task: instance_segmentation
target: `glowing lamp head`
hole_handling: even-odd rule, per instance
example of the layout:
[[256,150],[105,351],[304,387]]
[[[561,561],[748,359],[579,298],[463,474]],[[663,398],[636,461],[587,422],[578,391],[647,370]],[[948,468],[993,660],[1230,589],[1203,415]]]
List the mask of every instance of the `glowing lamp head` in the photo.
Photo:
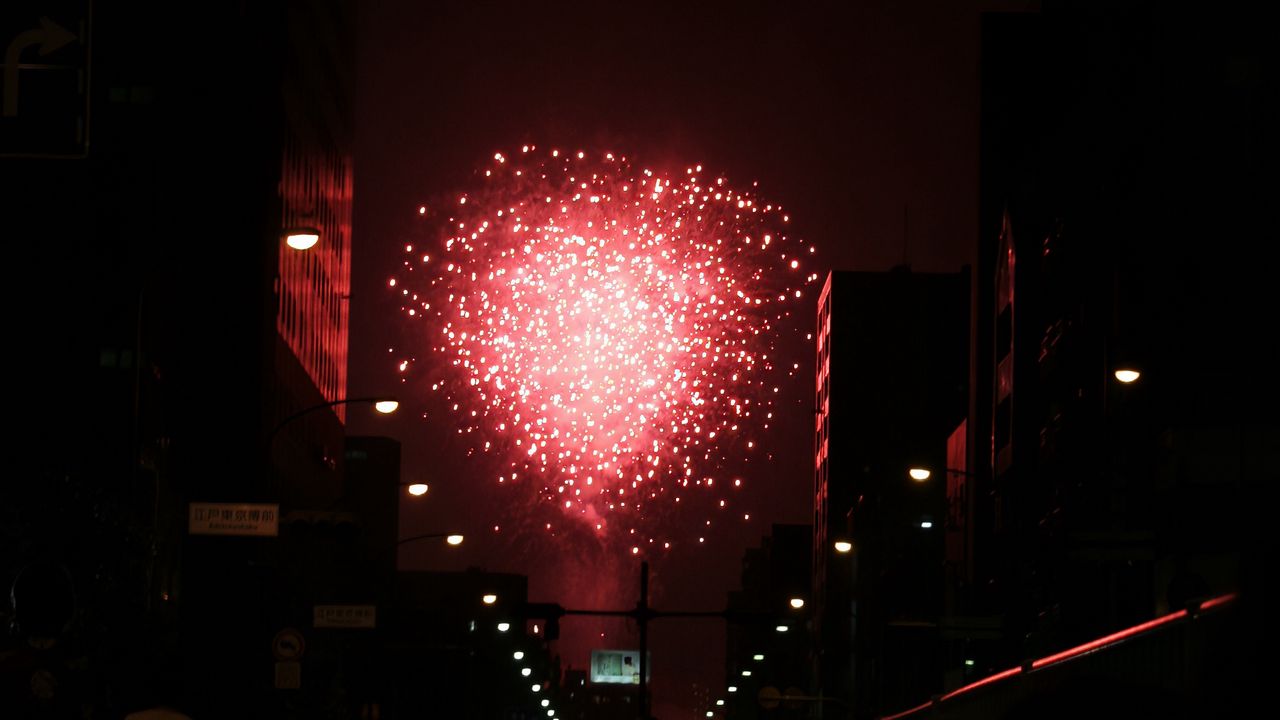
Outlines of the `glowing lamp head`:
[[408,493],[413,496],[421,496],[426,494],[429,488],[427,484],[421,483],[415,483],[409,485],[407,489]]
[[389,399],[385,400],[378,400],[374,405],[376,411],[382,414],[389,414],[393,413],[398,409],[399,405],[398,401]]
[[932,529],[933,525],[932,521],[920,521],[920,527],[923,529]]
[[789,601],[790,606],[794,609],[802,609],[805,605],[805,599],[798,597],[792,597]]
[[834,542],[834,548],[838,553],[845,554],[851,552],[853,547],[851,542],[842,540]]
[[515,651],[512,658],[518,661],[523,659],[525,655],[523,651]]
[[756,654],[754,655],[753,656],[753,660],[756,661],[763,661],[766,657],[762,654]]
[[775,629],[779,633],[783,633],[788,632],[789,628],[787,625],[777,625]]
[[532,672],[531,668],[527,667],[523,667],[520,672],[523,677],[529,677]]
[[918,482],[922,482],[928,480],[931,476],[931,472],[929,469],[921,467],[913,467],[909,469],[908,475],[914,480]]
[[496,603],[498,598],[496,594],[489,593],[482,596],[482,602],[487,605],[492,605]]
[[460,534],[451,534],[446,537],[446,541],[449,545],[453,546],[457,546],[463,543],[464,536]]
[[737,686],[734,686],[730,685],[726,690],[730,693],[736,693],[738,689]]
[[497,624],[497,628],[499,632],[506,632],[510,630],[511,625],[507,622],[501,622]]
[[1130,368],[1116,369],[1114,375],[1117,380],[1122,383],[1127,384],[1133,383],[1139,379],[1141,374],[1139,371]]
[[531,691],[536,693],[541,691],[541,684],[533,684],[531,687]]
[[718,706],[722,706],[726,703],[723,699],[718,699],[716,702],[717,707]]
[[550,704],[550,700],[544,698],[539,704],[543,707],[548,707]]
[[751,677],[753,671],[749,670],[742,670],[741,672],[741,676],[744,677]]
[[307,250],[313,247],[318,243],[320,236],[320,232],[318,229],[309,227],[291,228],[285,232],[285,242],[287,246],[295,250],[302,251]]

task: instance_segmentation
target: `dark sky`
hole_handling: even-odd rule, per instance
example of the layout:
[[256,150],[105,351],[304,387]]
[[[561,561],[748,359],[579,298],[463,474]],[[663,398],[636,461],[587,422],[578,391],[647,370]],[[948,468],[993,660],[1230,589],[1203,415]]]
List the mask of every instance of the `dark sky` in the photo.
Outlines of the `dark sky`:
[[[358,50],[357,167],[351,342],[351,397],[398,390],[395,360],[414,347],[386,281],[396,270],[419,205],[460,186],[497,151],[510,151],[527,142],[623,152],[648,165],[703,163],[741,187],[759,180],[761,195],[789,209],[795,234],[818,246],[818,269],[885,270],[906,260],[918,271],[955,271],[969,261],[977,225],[979,12],[1034,7],[1030,2],[940,2],[874,0],[828,4],[770,3],[362,3]],[[402,535],[460,528],[472,537],[461,550],[447,552],[424,543],[405,549],[402,569],[462,569],[470,565],[529,575],[532,598],[573,607],[629,607],[634,604],[637,566],[631,558],[519,528],[524,505],[467,463],[447,416],[437,413],[409,387],[401,389],[406,409],[394,422],[351,413],[351,433],[392,435],[404,444],[403,479],[430,482],[430,495],[402,505]],[[753,520],[720,532],[704,549],[654,560],[653,604],[662,609],[719,609],[738,582],[743,550],[758,543],[772,522],[810,521],[810,356],[783,401],[797,418],[771,436],[773,454],[745,501]],[[692,683],[723,691],[723,629],[716,622],[667,620],[654,624],[655,715],[664,718],[693,718]],[[589,647],[634,647],[627,627],[567,620],[561,650],[567,663],[583,668]]]

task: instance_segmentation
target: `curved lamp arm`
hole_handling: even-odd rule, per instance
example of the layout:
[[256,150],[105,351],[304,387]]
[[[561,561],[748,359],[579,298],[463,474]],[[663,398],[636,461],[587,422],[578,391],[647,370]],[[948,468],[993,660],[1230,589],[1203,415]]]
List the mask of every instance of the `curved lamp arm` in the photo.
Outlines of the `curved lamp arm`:
[[[269,454],[275,438],[283,427],[297,419],[314,411],[352,403],[370,403],[376,405],[380,403],[399,403],[392,397],[366,397],[364,398],[347,398],[315,405],[296,412],[285,418],[276,425],[267,436],[264,443],[265,450]],[[389,412],[394,411],[394,407]]]
[[410,542],[419,540],[445,538],[449,545],[455,546],[462,543],[464,535],[456,533],[430,533],[411,536],[398,540],[396,544],[397,547]]

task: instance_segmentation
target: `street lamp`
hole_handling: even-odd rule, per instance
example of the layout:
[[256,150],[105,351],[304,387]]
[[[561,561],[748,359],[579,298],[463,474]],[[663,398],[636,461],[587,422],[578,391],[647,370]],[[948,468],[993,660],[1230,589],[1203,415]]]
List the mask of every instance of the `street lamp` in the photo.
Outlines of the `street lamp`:
[[398,408],[399,402],[393,398],[383,396],[379,397],[345,398],[307,407],[288,416],[279,422],[268,435],[265,443],[266,449],[269,455],[273,441],[283,427],[303,416],[316,411],[342,405],[358,403],[371,403],[380,414],[390,414]]
[[838,540],[834,542],[834,547],[835,551],[842,554],[846,554],[852,551],[853,547],[851,542],[844,540]]
[[397,547],[410,542],[426,539],[444,538],[449,546],[456,546],[462,544],[464,537],[462,534],[438,533],[430,533],[428,534],[422,534],[408,537],[397,541]]
[[413,496],[421,496],[426,494],[430,487],[424,483],[412,483],[407,485],[407,492]]
[[303,226],[286,229],[283,233],[286,245],[295,250],[302,251],[307,250],[313,247],[318,243],[320,236],[320,230],[314,227],[307,227]]
[[794,609],[802,609],[805,605],[805,599],[798,597],[792,597],[789,601],[790,606]]
[[482,600],[483,604],[488,605],[492,605],[496,603],[498,598],[496,594],[489,593],[482,596]]
[[932,473],[929,469],[921,467],[913,467],[908,470],[909,476],[914,480],[920,482],[926,481],[930,478]]
[[[908,469],[908,476],[919,483],[930,478],[933,472],[931,469],[919,466],[913,466]],[[974,473],[968,471],[948,467],[943,469],[942,472],[969,477],[974,477]]]
[[1141,375],[1140,371],[1130,368],[1119,368],[1114,371],[1115,378],[1121,383],[1128,384],[1132,383],[1138,380]]

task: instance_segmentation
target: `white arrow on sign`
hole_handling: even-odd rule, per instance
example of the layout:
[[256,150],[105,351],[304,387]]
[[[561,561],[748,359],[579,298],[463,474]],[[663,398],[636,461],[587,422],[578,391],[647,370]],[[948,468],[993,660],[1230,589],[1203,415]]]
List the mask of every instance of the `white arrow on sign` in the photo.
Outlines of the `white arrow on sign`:
[[42,17],[39,22],[40,26],[19,34],[9,45],[5,54],[3,117],[15,117],[18,113],[18,75],[20,56],[25,49],[39,44],[39,56],[45,56],[78,39],[76,35],[58,25],[46,17]]

